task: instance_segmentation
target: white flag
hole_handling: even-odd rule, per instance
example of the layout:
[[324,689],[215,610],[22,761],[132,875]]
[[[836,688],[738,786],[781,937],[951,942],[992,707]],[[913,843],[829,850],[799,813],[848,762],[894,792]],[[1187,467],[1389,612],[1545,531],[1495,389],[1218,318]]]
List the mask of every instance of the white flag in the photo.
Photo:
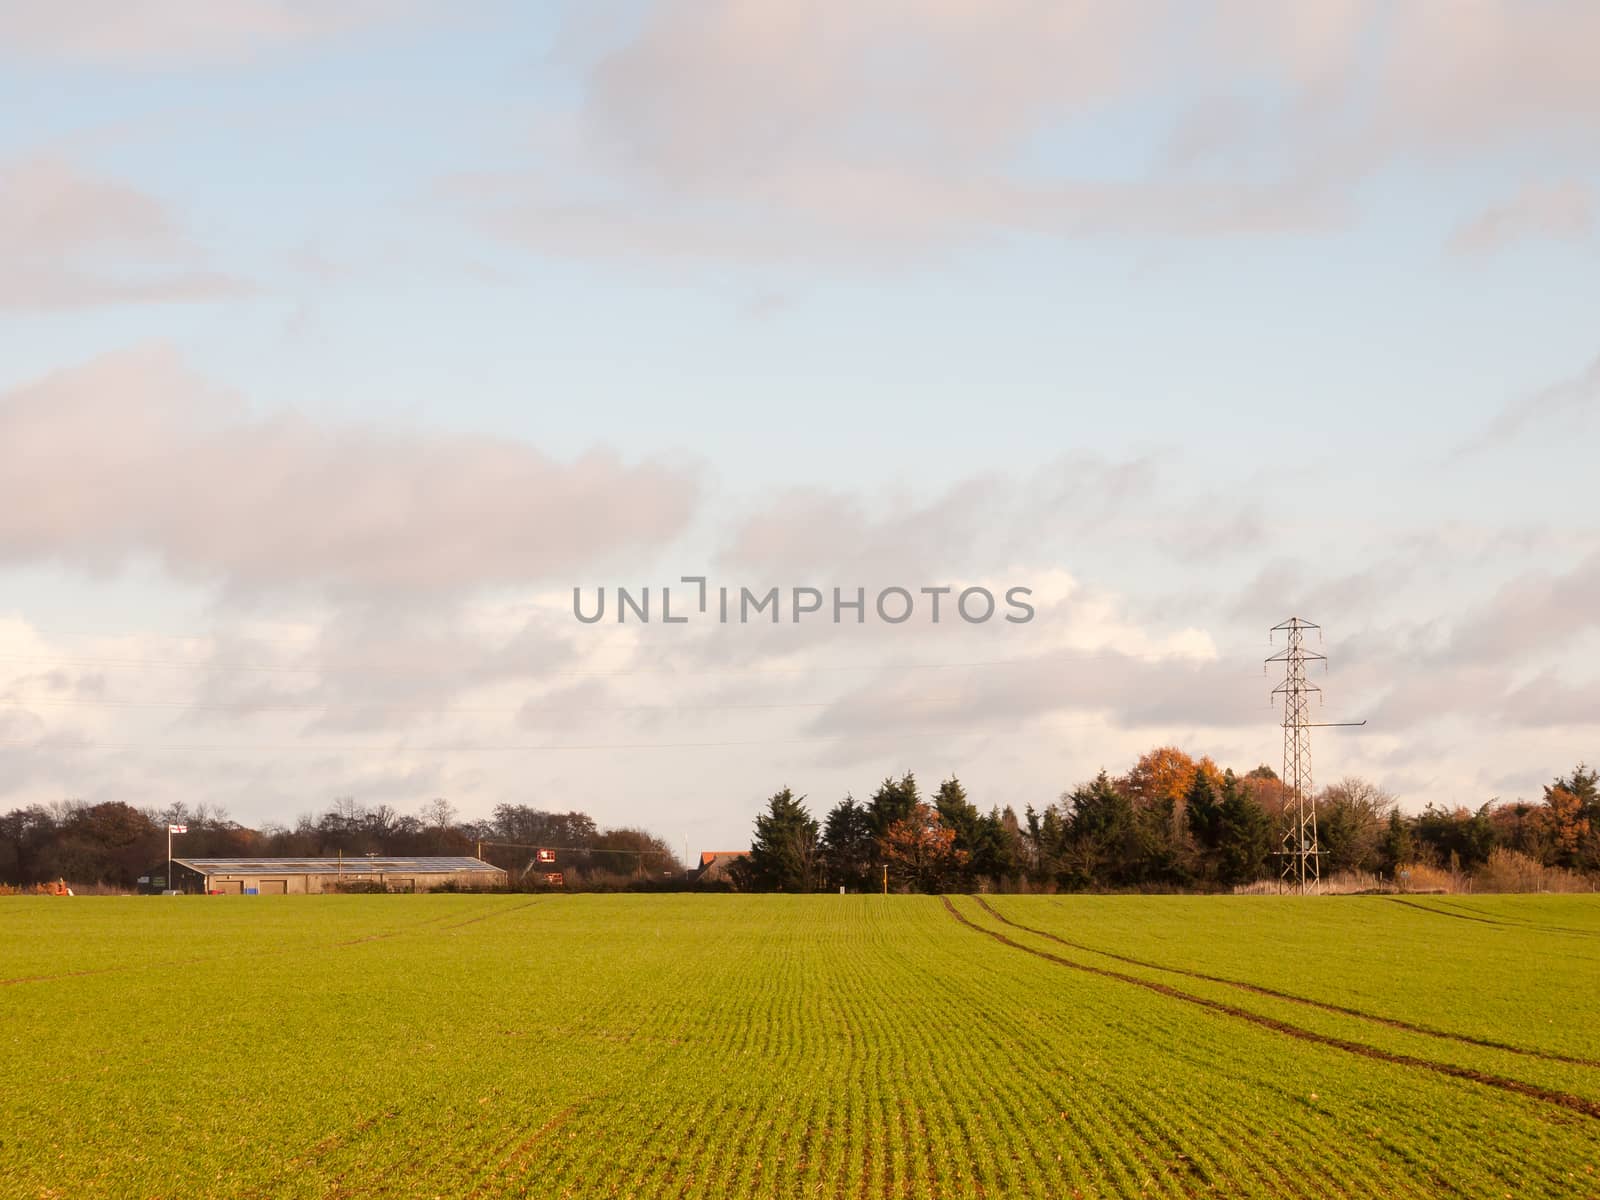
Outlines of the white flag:
[[178,834],[187,833],[187,824],[169,824],[169,834]]

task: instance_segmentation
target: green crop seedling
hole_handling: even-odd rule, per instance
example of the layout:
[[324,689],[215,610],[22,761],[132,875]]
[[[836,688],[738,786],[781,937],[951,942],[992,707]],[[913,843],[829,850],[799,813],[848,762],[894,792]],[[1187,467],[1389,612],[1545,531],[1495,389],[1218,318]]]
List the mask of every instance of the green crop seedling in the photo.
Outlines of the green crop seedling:
[[0,910],[0,1193],[7,1197],[638,1196],[642,1197],[1587,1196],[1600,1194],[1600,912],[1590,897],[1474,898],[679,896],[437,896],[267,900],[8,902]]

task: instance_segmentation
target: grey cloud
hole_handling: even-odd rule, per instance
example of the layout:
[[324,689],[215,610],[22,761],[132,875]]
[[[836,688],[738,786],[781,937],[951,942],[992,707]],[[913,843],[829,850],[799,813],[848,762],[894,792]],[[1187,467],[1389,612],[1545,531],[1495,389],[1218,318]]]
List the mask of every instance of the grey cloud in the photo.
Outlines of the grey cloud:
[[832,573],[830,582],[936,584],[942,573],[971,574],[1084,553],[1088,548],[1115,546],[1124,557],[1132,550],[1182,562],[1214,559],[1258,548],[1269,535],[1257,504],[1213,493],[1184,494],[1171,486],[1167,463],[1154,455],[1118,460],[1073,452],[1019,478],[990,473],[952,481],[929,497],[806,489],[780,493],[732,527],[720,560],[727,568],[782,573],[786,583],[803,584],[805,572]]
[[805,266],[820,261],[857,268],[903,268],[956,246],[1007,233],[1076,236],[1142,234],[1207,237],[1325,231],[1347,223],[1348,205],[1318,180],[1212,181],[1169,179],[1109,183],[1076,179],[1047,182],[1013,180],[1002,176],[958,177],[928,168],[842,165],[822,161],[786,165],[780,178],[695,184],[721,190],[685,193],[652,180],[617,180],[603,191],[625,199],[602,199],[545,168],[454,176],[445,194],[467,217],[498,237],[542,253],[628,261],[696,260]]
[[1103,715],[1114,728],[1162,730],[1242,726],[1271,723],[1267,686],[1234,663],[1142,659],[1114,653],[1094,654],[1048,652],[1006,666],[981,670],[931,693],[919,673],[897,674],[891,668],[817,716],[809,727],[813,733],[829,735],[910,730],[978,733],[1015,727],[1016,723],[1064,713]]
[[1588,234],[1593,222],[1594,199],[1589,189],[1581,183],[1570,180],[1554,184],[1530,184],[1508,200],[1492,206],[1462,225],[1451,235],[1446,247],[1449,252],[1463,255],[1486,254],[1500,249],[1513,241],[1534,236],[1573,239]]
[[36,4],[23,0],[0,0],[0,46],[13,55],[22,53],[119,66],[169,65],[186,62],[225,62],[246,58],[265,50],[317,41],[361,28],[410,16],[423,6],[413,0],[229,0],[228,4],[205,0],[146,0],[136,5],[110,0],[62,0],[49,4]]
[[[1374,706],[1361,708],[1360,717],[1368,719],[1375,731],[1386,733],[1401,732],[1468,713],[1482,714],[1493,710],[1511,680],[1510,672],[1493,667],[1431,665],[1425,669],[1405,670],[1403,658],[1389,662],[1386,670],[1368,670],[1361,673],[1376,687],[1386,684]],[[1345,688],[1351,681],[1348,677],[1340,683]]]
[[36,713],[14,704],[9,704],[0,711],[0,741],[14,741],[40,734],[44,731],[45,723]]
[[1454,455],[1457,460],[1471,455],[1504,449],[1520,439],[1537,434],[1580,433],[1592,426],[1600,409],[1600,355],[1581,373],[1508,403],[1482,431],[1460,445]]
[[1600,593],[1600,553],[1594,553],[1565,572],[1531,572],[1502,587],[1484,607],[1457,626],[1444,655],[1452,661],[1467,663],[1504,663],[1529,657],[1600,627],[1600,606],[1595,602]]
[[511,636],[489,636],[473,631],[451,605],[352,604],[329,615],[310,642],[289,648],[252,638],[218,635],[195,662],[194,708],[178,711],[174,723],[192,726],[229,725],[250,718],[258,731],[273,722],[294,728],[295,736],[314,737],[358,731],[399,730],[462,719],[480,728],[511,728],[512,709],[456,708],[460,695],[497,684],[522,683],[532,690],[540,678],[573,662],[577,654],[569,638],[534,620]]
[[1269,561],[1222,608],[1229,619],[1242,625],[1257,625],[1267,629],[1282,616],[1266,621],[1271,612],[1309,614],[1360,613],[1380,608],[1383,599],[1406,585],[1420,568],[1414,555],[1392,551],[1377,562],[1353,571],[1330,571],[1301,559],[1281,558]]
[[[897,571],[948,569],[997,526],[995,511],[1004,497],[1004,485],[997,476],[980,476],[956,482],[928,502],[889,498],[882,504],[870,504],[865,497],[816,489],[798,489],[778,494],[767,507],[743,519],[733,530],[721,558],[726,566],[785,575],[820,567],[841,571],[869,571],[874,580]],[[790,586],[807,582],[797,577]],[[887,507],[886,516],[874,513]]]
[[207,267],[203,258],[183,237],[172,214],[157,199],[128,185],[91,176],[55,157],[37,157],[0,164],[0,309],[25,310],[76,308],[116,304],[206,301],[244,293],[248,285]]
[[1500,709],[1500,718],[1523,729],[1579,726],[1600,728],[1600,677],[1576,684],[1547,672],[1508,693]]
[[698,476],[689,467],[656,461],[628,464],[603,449],[563,463],[524,443],[493,436],[330,427],[291,413],[258,419],[184,368],[173,352],[158,348],[113,354],[0,396],[0,563],[55,563],[106,570],[147,555],[179,578],[222,585],[239,595],[309,588],[337,595],[451,595],[491,585],[547,580],[602,563],[622,551],[656,547],[683,530],[698,501]]
[[[542,674],[571,664],[577,658],[571,642],[559,633],[531,621],[509,638],[473,634],[454,613],[433,611],[411,612],[381,604],[353,607],[341,612],[321,628],[313,657],[323,693],[331,707],[312,727],[318,731],[372,727],[399,727],[435,716],[459,694],[490,685],[539,678]],[[510,714],[483,713],[477,722],[486,728],[510,728]]]
[[[1123,83],[1127,62],[1145,48],[1152,18],[1119,5],[1038,6],[1015,0],[998,0],[982,6],[925,4],[888,0],[837,9],[826,22],[774,0],[730,0],[707,7],[687,0],[666,0],[653,6],[631,36],[599,59],[589,80],[587,126],[619,159],[667,178],[751,175],[817,145],[871,147],[938,128],[943,148],[970,166],[1034,133],[1042,114],[1103,97]],[[886,54],[904,65],[896,73],[883,70]]]
[[[839,8],[825,22],[780,0],[660,1],[605,29],[582,9],[582,99],[567,129],[541,128],[530,163],[495,176],[457,182],[479,220],[503,236],[545,252],[611,257],[899,265],[998,234],[1234,236],[1343,229],[1354,216],[1360,181],[1396,159],[1429,167],[1525,147],[1527,137],[1593,159],[1592,117],[1600,92],[1586,49],[1600,37],[1600,21],[1587,5],[1544,6],[1534,21],[1519,0],[1487,0],[1462,13],[1448,5],[1413,5],[1400,15],[1378,0],[1288,6],[1263,0],[1221,0],[1213,5],[1086,3],[1044,6],[1021,0],[942,5],[885,0]],[[1113,180],[1068,169],[1053,177],[1017,168],[1032,145],[1118,104],[1140,104],[1155,86],[1175,89],[1185,101],[1151,166]],[[1519,208],[1463,235],[1469,244],[1493,241],[1518,222],[1567,228],[1575,218],[1572,195],[1523,196]]]
[[[517,725],[522,729],[542,732],[571,730],[584,727],[593,721],[592,709],[618,705],[621,701],[609,682],[594,677],[565,682],[539,697],[527,700],[516,716]],[[624,721],[609,719],[605,722],[614,728]]]
[[73,797],[74,770],[71,765],[81,761],[84,739],[76,733],[53,732],[47,719],[34,711],[0,699],[0,801],[9,797],[22,802],[43,802],[46,796],[52,801]]

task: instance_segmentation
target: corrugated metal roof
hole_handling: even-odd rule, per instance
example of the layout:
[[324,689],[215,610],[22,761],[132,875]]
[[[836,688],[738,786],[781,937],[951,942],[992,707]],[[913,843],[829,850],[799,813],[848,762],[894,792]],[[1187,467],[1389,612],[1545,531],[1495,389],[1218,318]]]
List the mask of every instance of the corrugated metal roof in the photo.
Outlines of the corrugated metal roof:
[[175,862],[203,874],[297,874],[345,874],[442,873],[472,871],[498,871],[502,870],[474,857],[437,857],[391,858],[353,856],[342,859],[329,858],[174,858]]

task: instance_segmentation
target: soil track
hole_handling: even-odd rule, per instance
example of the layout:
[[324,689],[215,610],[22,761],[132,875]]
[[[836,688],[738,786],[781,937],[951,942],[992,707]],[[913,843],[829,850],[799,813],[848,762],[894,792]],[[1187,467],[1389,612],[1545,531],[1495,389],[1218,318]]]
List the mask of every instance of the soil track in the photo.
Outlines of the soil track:
[[373,934],[340,942],[336,945],[343,946],[358,945],[399,936],[412,932],[416,929],[445,920],[452,914],[446,914],[428,919],[403,928],[381,933]]
[[540,903],[539,898],[525,903],[493,910],[454,924],[444,926],[445,929],[458,929],[495,917],[526,909]]
[[990,915],[1002,923],[1071,948],[1129,964],[1232,987],[1246,991],[1368,1021],[1393,1028],[1468,1045],[1502,1051],[1553,1062],[1600,1069],[1600,1060],[1535,1049],[1432,1027],[1308,997],[1244,981],[1168,965],[1075,942],[1051,932],[1017,922],[994,909],[982,897],[972,896],[973,900]]
[[1518,918],[1489,917],[1450,897],[1440,896],[1438,902],[1463,912],[1472,914],[1478,919],[1489,921],[1511,928],[1524,929],[1535,931],[1571,934],[1592,937],[1600,937],[1600,929],[1585,928],[1555,925]]
[[[1450,911],[1394,896],[1384,898],[1407,907],[1439,916],[1489,925],[1513,930],[1540,932],[1589,937],[1600,937],[1600,930],[1552,925],[1529,921],[1503,919],[1466,911]],[[1441,898],[1440,903],[1449,904],[1448,900]]]
[[961,924],[1004,945],[1070,969],[1132,985],[1148,991],[1229,1016],[1295,1039],[1336,1049],[1362,1057],[1415,1068],[1487,1086],[1576,1112],[1600,1121],[1600,1102],[1469,1068],[1385,1050],[1366,1044],[1318,1033],[1229,1004],[1188,993],[1171,986],[1113,970],[1074,961],[1019,942],[1000,931],[979,926],[957,908],[947,896],[941,898],[949,915]]
[[540,1142],[571,1119],[583,1102],[579,1101],[567,1105],[538,1127],[517,1141],[510,1147],[487,1176],[468,1194],[468,1200],[477,1200],[481,1197],[505,1194],[505,1180],[508,1174],[516,1170]]
[[1438,916],[1502,927],[1511,927],[1509,923],[1478,915],[1447,911],[1399,897],[1390,896],[1384,898],[1391,902]]

